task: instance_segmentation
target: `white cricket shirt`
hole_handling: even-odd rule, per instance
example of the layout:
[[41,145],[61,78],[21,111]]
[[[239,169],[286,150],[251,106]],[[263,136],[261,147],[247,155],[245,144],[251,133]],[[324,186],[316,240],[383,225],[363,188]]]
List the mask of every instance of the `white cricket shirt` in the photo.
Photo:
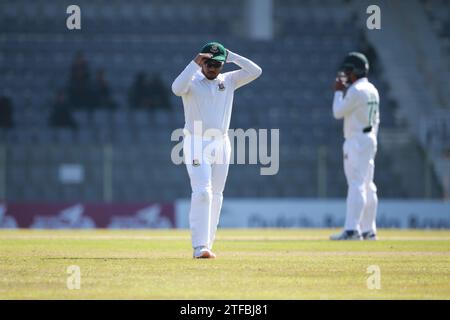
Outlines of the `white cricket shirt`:
[[188,65],[174,81],[172,85],[172,90],[175,95],[182,97],[185,116],[185,129],[192,133],[194,132],[194,121],[201,121],[203,131],[210,129],[218,129],[226,136],[230,124],[234,92],[238,88],[254,80],[260,76],[262,72],[261,68],[252,61],[230,51],[228,51],[227,62],[231,62],[241,67],[242,69],[221,74],[214,80],[210,80],[205,77],[201,71],[201,67],[192,60]]
[[372,127],[371,134],[377,135],[380,120],[379,115],[379,96],[378,91],[373,84],[370,83],[366,77],[359,79],[349,87],[344,98],[342,91],[336,91],[334,95],[333,106],[333,114],[336,119],[344,119],[344,136],[346,140],[357,134],[361,134],[365,128]]

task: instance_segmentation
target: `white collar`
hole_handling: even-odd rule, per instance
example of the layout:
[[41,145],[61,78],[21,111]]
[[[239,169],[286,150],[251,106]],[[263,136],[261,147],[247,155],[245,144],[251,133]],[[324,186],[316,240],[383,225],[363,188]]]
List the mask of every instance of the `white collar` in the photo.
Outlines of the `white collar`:
[[360,82],[368,82],[368,78],[366,77],[362,77],[364,78],[359,78],[358,80],[353,83],[353,85],[354,85]]

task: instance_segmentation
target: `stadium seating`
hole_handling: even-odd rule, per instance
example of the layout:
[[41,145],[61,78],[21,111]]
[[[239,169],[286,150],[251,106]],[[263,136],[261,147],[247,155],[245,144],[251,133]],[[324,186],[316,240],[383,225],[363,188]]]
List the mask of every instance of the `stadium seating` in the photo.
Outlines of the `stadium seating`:
[[[100,201],[104,199],[105,177],[108,166],[112,167],[113,199],[119,201],[154,200],[172,200],[190,195],[188,176],[184,167],[174,165],[170,160],[171,148],[177,143],[170,141],[170,132],[183,126],[183,113],[181,99],[171,96],[172,111],[147,112],[129,109],[127,101],[127,92],[137,72],[160,73],[167,87],[206,41],[218,39],[231,49],[249,57],[263,68],[263,76],[249,86],[239,90],[236,95],[231,128],[280,128],[280,171],[276,176],[259,176],[259,166],[232,165],[226,190],[227,196],[258,197],[343,197],[347,192],[342,166],[342,124],[334,120],[331,113],[331,85],[339,63],[346,52],[359,49],[360,32],[351,19],[351,10],[342,10],[344,1],[275,1],[276,43],[246,39],[236,32],[242,25],[241,1],[178,1],[174,0],[142,1],[77,1],[82,10],[82,31],[65,30],[65,10],[70,1],[37,1],[1,1],[0,6],[0,70],[2,80],[1,93],[13,97],[15,128],[0,131],[1,139],[6,146],[7,162],[7,200],[71,200]],[[96,110],[92,112],[78,110],[73,113],[79,129],[51,129],[47,123],[51,102],[57,90],[65,87],[74,55],[78,50],[84,53],[92,71],[105,67],[118,109],[114,111]],[[415,196],[406,185],[391,184],[395,173],[390,164],[390,156],[381,145],[377,161],[384,169],[376,172],[376,180],[380,185],[380,196],[401,197]],[[389,97],[389,89],[377,73],[371,78],[380,90],[383,128],[396,127],[395,105]],[[80,163],[85,169],[85,181],[78,185],[63,185],[58,178],[59,166],[65,163]],[[319,161],[319,148],[327,150],[324,162]],[[326,170],[324,182],[318,179],[318,170]],[[112,159],[104,152],[109,145],[112,149]],[[319,185],[325,185],[325,191],[319,192]]]
[[[428,0],[422,0],[423,5],[426,11],[431,23],[433,29],[439,37],[442,45],[442,49],[444,50],[447,57],[450,57],[450,21],[449,5],[448,1],[444,0],[436,0],[432,1]],[[450,64],[448,66],[450,70]],[[450,59],[450,58],[448,59],[450,63]]]

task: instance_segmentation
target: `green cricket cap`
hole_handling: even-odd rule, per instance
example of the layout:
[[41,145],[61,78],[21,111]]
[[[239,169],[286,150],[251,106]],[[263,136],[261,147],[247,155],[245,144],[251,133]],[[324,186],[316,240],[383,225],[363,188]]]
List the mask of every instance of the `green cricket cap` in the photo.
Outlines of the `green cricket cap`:
[[349,68],[358,70],[358,71],[367,73],[369,70],[369,63],[367,57],[363,54],[359,52],[350,52],[345,58],[342,65],[342,68]]
[[213,60],[216,60],[221,62],[225,62],[227,57],[227,52],[224,46],[221,44],[217,42],[209,42],[202,47],[201,53],[209,53],[213,54]]

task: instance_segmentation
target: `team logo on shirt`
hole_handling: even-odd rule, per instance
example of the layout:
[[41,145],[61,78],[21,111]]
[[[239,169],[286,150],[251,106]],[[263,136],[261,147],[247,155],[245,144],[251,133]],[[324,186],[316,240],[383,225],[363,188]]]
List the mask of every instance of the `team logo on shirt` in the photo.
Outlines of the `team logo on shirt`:
[[198,159],[194,159],[192,163],[192,164],[194,167],[198,167],[200,164],[199,160]]
[[344,156],[344,160],[347,160],[348,158],[348,154],[345,153]]
[[224,91],[225,90],[225,86],[223,82],[220,82],[218,85],[219,92],[220,91]]

